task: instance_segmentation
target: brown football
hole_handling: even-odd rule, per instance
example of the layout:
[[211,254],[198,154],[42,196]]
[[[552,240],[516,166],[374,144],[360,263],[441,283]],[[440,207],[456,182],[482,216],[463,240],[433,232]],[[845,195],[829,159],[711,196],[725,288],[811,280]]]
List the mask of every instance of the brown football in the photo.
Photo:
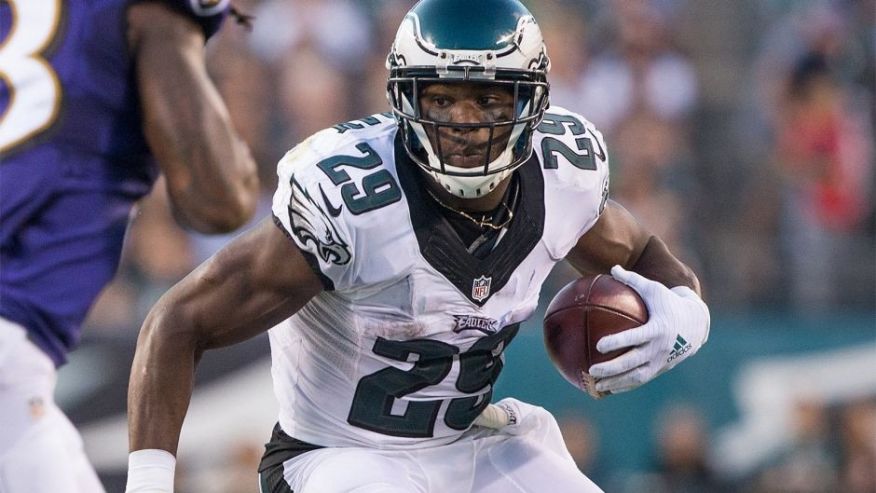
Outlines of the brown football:
[[550,302],[544,317],[544,336],[546,349],[551,359],[562,375],[571,383],[582,390],[594,393],[588,373],[591,365],[610,360],[629,349],[624,349],[602,354],[596,348],[597,343],[602,337],[642,325],[648,321],[648,311],[642,299],[635,290],[610,276],[601,274],[578,279],[564,286]]

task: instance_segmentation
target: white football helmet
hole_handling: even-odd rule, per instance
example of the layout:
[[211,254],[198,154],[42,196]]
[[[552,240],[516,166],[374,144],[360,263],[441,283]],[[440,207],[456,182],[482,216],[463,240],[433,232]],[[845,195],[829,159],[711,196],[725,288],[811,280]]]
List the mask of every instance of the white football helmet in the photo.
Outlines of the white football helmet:
[[[387,67],[390,71],[387,92],[393,113],[399,124],[405,147],[410,157],[450,193],[461,198],[473,198],[485,195],[530,157],[532,150],[532,135],[549,104],[547,76],[550,64],[540,29],[531,13],[517,0],[422,0],[411,9],[402,22],[387,60]],[[420,89],[429,83],[451,83],[455,81],[506,85],[514,96],[514,117],[509,120],[480,123],[454,123],[427,119],[422,113],[418,97]],[[441,128],[488,128],[490,132],[487,150],[492,149],[492,140],[498,128],[511,127],[510,137],[505,148],[497,158],[490,162],[490,152],[486,152],[483,166],[472,168],[455,167],[447,164],[440,148],[434,149],[426,133],[427,126],[436,132]]]

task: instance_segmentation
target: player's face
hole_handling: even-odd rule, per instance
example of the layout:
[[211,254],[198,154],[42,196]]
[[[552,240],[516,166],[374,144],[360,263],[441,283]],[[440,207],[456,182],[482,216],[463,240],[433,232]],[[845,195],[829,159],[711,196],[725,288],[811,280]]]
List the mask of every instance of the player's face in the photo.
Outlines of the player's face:
[[[426,119],[444,123],[482,124],[500,121],[510,121],[513,117],[513,93],[509,88],[498,85],[471,83],[436,83],[426,86],[420,93],[419,101],[422,113]],[[424,125],[432,146],[439,154],[447,165],[463,168],[472,168],[484,165],[487,161],[485,158],[488,151],[490,162],[497,158],[505,148],[512,130],[512,125],[495,126],[492,132],[492,142],[490,142],[491,132],[489,127],[473,128],[462,128],[450,126],[442,126]]]

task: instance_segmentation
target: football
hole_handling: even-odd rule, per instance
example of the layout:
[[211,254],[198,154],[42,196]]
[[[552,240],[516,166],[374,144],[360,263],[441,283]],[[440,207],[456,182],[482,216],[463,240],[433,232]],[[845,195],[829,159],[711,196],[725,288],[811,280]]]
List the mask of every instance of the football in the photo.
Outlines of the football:
[[545,344],[549,356],[564,378],[580,389],[598,397],[588,372],[591,365],[606,361],[626,352],[628,348],[602,354],[596,348],[597,343],[602,337],[642,325],[648,321],[648,311],[642,299],[634,289],[608,275],[600,275],[579,278],[563,287],[551,301],[546,311],[543,324]]

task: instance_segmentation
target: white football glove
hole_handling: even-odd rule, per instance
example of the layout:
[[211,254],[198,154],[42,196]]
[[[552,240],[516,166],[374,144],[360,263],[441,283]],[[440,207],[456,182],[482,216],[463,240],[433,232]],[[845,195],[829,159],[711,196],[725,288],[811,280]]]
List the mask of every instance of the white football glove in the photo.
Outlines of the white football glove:
[[610,271],[613,277],[636,290],[642,298],[649,311],[649,320],[644,325],[601,338],[597,344],[597,350],[604,354],[615,350],[631,347],[629,351],[609,361],[591,366],[589,374],[596,379],[595,390],[599,393],[617,393],[634,389],[670,369],[699,350],[708,338],[710,319],[708,307],[693,290],[685,286],[679,286],[671,289],[658,282],[650,280],[637,273],[616,266]]

